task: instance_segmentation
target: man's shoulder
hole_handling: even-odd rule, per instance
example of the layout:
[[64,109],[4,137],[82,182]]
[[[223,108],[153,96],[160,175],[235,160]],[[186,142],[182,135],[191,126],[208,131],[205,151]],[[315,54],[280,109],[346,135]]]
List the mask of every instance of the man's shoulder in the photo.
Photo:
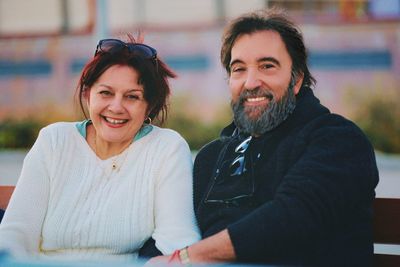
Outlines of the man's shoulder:
[[303,94],[293,115],[293,119],[291,119],[292,122],[289,127],[293,130],[298,133],[309,134],[316,131],[320,132],[323,131],[333,129],[340,129],[342,131],[362,132],[359,128],[355,123],[339,114],[333,113],[326,107],[320,103],[320,102],[314,95],[311,89],[307,88],[303,88],[302,93]]
[[348,132],[352,132],[361,133],[361,129],[352,121],[338,114],[331,113],[327,113],[319,116],[310,121],[302,126],[302,131],[306,132],[319,131],[329,131],[334,129]]
[[345,148],[354,147],[371,149],[371,144],[364,132],[352,121],[338,114],[329,113],[318,117],[308,123],[300,130],[295,134],[302,140],[308,140],[305,142],[318,142],[323,141],[326,145],[331,144],[337,149],[340,147]]

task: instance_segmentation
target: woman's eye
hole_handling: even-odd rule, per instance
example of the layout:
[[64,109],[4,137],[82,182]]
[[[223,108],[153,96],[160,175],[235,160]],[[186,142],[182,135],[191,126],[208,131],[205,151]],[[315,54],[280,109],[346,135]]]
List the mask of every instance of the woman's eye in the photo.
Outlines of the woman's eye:
[[137,95],[127,95],[127,98],[130,99],[138,100],[139,98],[139,96]]
[[103,91],[105,90],[101,91],[98,93],[104,96],[108,96],[111,95],[111,92],[107,91]]

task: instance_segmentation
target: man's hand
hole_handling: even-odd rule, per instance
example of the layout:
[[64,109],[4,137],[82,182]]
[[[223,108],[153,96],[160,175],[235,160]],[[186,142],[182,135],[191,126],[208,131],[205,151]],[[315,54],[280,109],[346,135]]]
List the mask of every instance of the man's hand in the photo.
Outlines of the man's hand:
[[188,255],[191,263],[208,263],[227,262],[231,262],[236,260],[235,252],[228,231],[226,229],[218,233],[200,241],[188,247]]

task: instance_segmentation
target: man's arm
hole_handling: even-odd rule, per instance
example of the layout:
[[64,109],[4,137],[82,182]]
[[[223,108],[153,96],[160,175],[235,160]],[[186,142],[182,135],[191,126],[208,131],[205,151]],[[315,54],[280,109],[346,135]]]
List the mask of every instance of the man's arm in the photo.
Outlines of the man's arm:
[[214,235],[200,241],[188,247],[188,252],[191,263],[210,262],[224,262],[235,261],[236,257],[232,243],[227,229],[226,229]]

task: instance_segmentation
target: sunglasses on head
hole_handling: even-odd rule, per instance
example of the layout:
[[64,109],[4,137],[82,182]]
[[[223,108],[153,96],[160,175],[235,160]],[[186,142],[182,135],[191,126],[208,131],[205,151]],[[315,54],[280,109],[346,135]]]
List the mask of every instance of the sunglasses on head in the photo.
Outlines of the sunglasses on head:
[[156,60],[157,56],[157,50],[147,45],[139,43],[126,43],[120,40],[116,39],[103,39],[101,40],[100,40],[96,48],[96,50],[94,56],[95,56],[99,53],[116,53],[124,49],[128,49],[129,52],[138,54],[148,59],[151,59]]

